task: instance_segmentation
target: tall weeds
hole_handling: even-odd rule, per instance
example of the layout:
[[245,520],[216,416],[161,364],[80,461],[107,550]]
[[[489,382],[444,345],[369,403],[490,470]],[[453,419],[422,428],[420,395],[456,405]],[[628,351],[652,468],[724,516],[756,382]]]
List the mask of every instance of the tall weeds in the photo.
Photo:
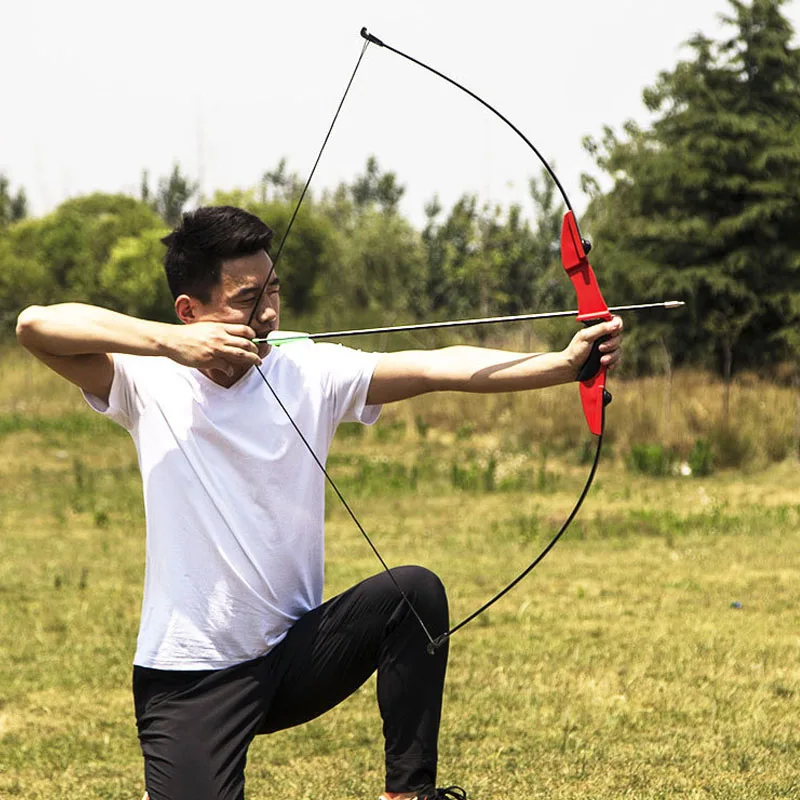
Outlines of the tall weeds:
[[[663,377],[628,379],[611,376],[608,384],[615,398],[607,410],[606,445],[610,452],[626,460],[636,445],[659,445],[677,462],[686,461],[701,448],[710,448],[716,466],[753,469],[799,455],[794,429],[798,389],[775,384],[748,373],[735,379],[730,396],[730,423],[724,421],[722,381],[700,370],[677,370],[668,386]],[[364,434],[364,442],[381,442],[398,436],[428,441],[433,437],[484,440],[488,446],[509,450],[546,449],[556,455],[590,449],[576,386],[568,385],[534,392],[503,395],[440,394],[421,397],[386,408],[382,423]],[[41,418],[71,420],[86,409],[77,390],[70,390],[65,383],[18,347],[0,349],[0,432],[42,424]]]

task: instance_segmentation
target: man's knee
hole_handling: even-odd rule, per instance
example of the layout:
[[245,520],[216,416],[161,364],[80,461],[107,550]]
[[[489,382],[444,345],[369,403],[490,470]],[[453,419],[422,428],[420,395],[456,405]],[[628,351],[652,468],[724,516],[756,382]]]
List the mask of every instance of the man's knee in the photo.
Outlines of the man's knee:
[[403,591],[416,606],[434,611],[447,611],[447,597],[445,588],[440,578],[434,572],[424,567],[411,565],[393,569],[392,572]]

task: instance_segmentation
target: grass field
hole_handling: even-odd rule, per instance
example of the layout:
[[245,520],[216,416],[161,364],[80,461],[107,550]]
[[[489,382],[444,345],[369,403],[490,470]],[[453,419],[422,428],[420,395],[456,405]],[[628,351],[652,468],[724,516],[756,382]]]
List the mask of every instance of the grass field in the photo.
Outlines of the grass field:
[[[440,783],[461,783],[476,800],[523,798],[800,798],[800,470],[791,458],[754,469],[694,478],[640,476],[625,470],[626,435],[646,386],[620,385],[609,421],[612,445],[581,515],[555,550],[522,585],[453,639],[442,730]],[[129,687],[143,572],[143,519],[135,453],[126,435],[82,407],[76,394],[39,371],[5,369],[0,423],[0,798],[141,798],[142,776]],[[440,573],[448,588],[454,621],[472,610],[534,558],[574,502],[588,468],[575,450],[540,444],[540,431],[578,413],[577,399],[558,393],[532,413],[523,399],[459,405],[450,399],[427,400],[393,413],[368,433],[343,429],[329,466],[390,564],[422,563]],[[371,683],[318,722],[256,741],[248,759],[249,798],[376,798],[382,786],[380,724]],[[377,570],[377,563],[340,506],[328,502],[328,595]],[[702,416],[709,403],[684,385],[674,401]],[[562,423],[576,444],[584,437],[579,422]],[[749,419],[748,433],[758,445],[758,423]]]

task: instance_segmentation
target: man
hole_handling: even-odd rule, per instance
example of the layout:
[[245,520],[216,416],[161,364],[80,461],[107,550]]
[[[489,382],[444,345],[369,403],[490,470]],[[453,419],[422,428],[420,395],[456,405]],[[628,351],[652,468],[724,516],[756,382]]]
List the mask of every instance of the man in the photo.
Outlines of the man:
[[142,615],[133,672],[135,709],[150,800],[214,800],[243,798],[246,754],[253,737],[301,724],[336,706],[377,670],[377,696],[383,722],[386,768],[385,800],[467,797],[460,788],[436,789],[437,743],[448,647],[428,655],[421,621],[434,637],[448,629],[447,600],[439,578],[421,567],[404,567],[376,575],[322,604],[324,475],[308,448],[323,462],[340,421],[376,422],[381,405],[433,391],[502,392],[546,387],[574,380],[597,338],[610,337],[600,346],[603,366],[618,365],[622,326],[620,318],[580,331],[562,353],[524,354],[470,347],[379,354],[358,352],[338,345],[302,343],[278,349],[252,343],[280,326],[280,285],[267,252],[273,232],[257,217],[232,207],[206,207],[185,215],[179,227],[166,238],[165,269],[181,325],[160,324],[77,303],[28,308],[19,315],[18,340],[45,364],[82,389],[89,405],[128,429],[136,445],[142,474],[147,525],[147,551]]

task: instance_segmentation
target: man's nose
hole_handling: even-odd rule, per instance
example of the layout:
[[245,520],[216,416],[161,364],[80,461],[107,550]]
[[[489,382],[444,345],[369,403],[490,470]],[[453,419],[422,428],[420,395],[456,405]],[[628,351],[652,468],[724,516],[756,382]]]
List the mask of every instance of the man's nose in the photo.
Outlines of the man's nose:
[[271,321],[277,317],[277,312],[275,308],[268,302],[264,302],[261,307],[259,311],[258,316],[262,321]]

